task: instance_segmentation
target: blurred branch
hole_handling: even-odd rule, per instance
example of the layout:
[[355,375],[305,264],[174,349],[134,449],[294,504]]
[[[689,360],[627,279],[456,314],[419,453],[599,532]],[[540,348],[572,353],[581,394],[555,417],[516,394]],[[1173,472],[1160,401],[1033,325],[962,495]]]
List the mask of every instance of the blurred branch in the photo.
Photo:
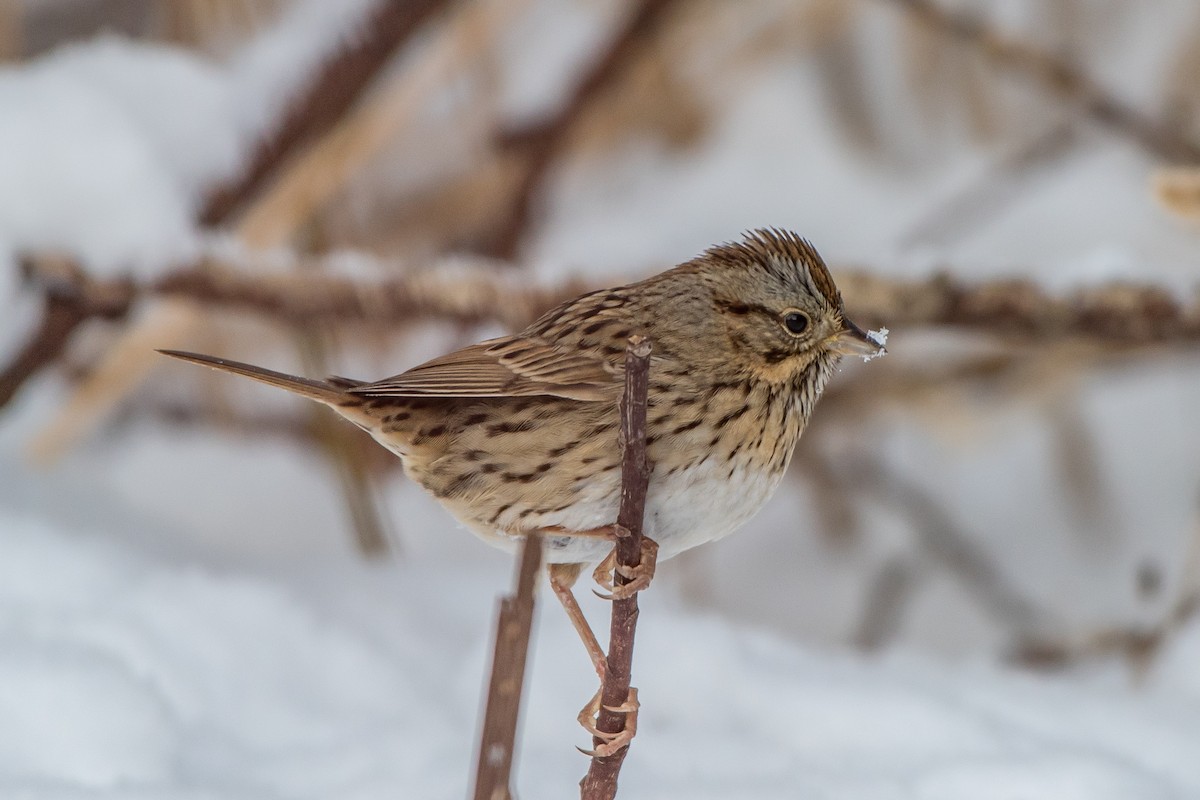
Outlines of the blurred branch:
[[[979,600],[982,606],[999,623],[1024,636],[1035,630],[1042,619],[1038,609],[1013,588],[984,551],[963,532],[936,500],[919,485],[884,467],[871,458],[857,458],[844,465],[845,473],[855,486],[898,510],[910,520],[918,548],[955,577],[966,592]],[[907,575],[885,569],[878,577],[872,596],[876,602],[868,606],[858,634],[860,641],[875,648],[881,645],[887,635],[898,627],[901,614],[899,609],[882,607],[883,600],[898,602],[907,598]]]
[[124,316],[133,300],[135,291],[132,283],[125,281],[94,282],[70,259],[59,256],[42,256],[36,261],[23,261],[22,268],[28,278],[36,276],[44,291],[42,316],[38,327],[9,364],[0,373],[0,409],[6,405],[25,382],[47,364],[57,359],[77,327],[91,318],[119,318]]
[[522,154],[526,160],[525,170],[498,228],[481,250],[485,254],[504,259],[514,259],[530,223],[533,203],[553,164],[569,140],[569,135],[590,105],[618,79],[667,11],[674,5],[675,0],[641,0],[630,13],[622,28],[614,34],[606,49],[597,56],[586,69],[561,107],[549,118],[503,136],[501,142],[502,149]]
[[862,272],[840,274],[839,282],[848,305],[859,324],[901,326],[943,326],[1040,341],[1071,336],[1125,344],[1195,340],[1200,337],[1200,296],[1185,304],[1176,299],[1169,290],[1146,283],[1113,282],[1085,288],[1060,296],[1051,294],[1029,279],[1011,279],[969,283],[944,274],[923,280],[906,281]]
[[902,251],[916,247],[934,245],[943,247],[994,220],[1002,209],[1027,193],[1029,182],[1049,165],[1062,158],[1076,143],[1075,131],[1069,123],[1060,121],[995,159],[970,181],[945,197],[940,198],[920,215],[898,238],[897,246]]
[[[381,67],[390,53],[419,27],[419,22],[443,0],[383,0],[360,36],[351,39],[341,54],[327,61],[272,133],[263,140],[244,174],[215,189],[199,215],[203,224],[227,224],[233,212],[251,199],[270,175],[312,137],[326,131],[358,99],[373,73]],[[70,314],[88,313],[89,298],[78,297],[71,311],[47,304],[46,316],[15,362],[4,370],[0,388],[0,409],[4,406],[26,380],[60,357],[80,319],[68,325]],[[102,365],[111,364],[107,372],[124,376],[145,369],[143,361],[135,364],[119,346]],[[165,308],[161,314],[145,323],[147,329],[159,324],[184,328],[188,314]],[[94,415],[72,415],[83,424]],[[171,340],[164,332],[157,345],[164,346]],[[110,379],[105,386],[117,385],[116,379]],[[92,396],[103,394],[95,387]]]
[[1044,637],[1036,638],[1031,637],[1019,642],[1010,656],[1011,660],[1023,666],[1045,669],[1061,668],[1087,660],[1110,656],[1118,656],[1127,660],[1133,669],[1135,677],[1142,677],[1149,668],[1165,642],[1182,628],[1200,612],[1200,592],[1192,592],[1181,597],[1164,620],[1156,625],[1143,629],[1112,627],[1080,637],[1065,637],[1055,640]]
[[515,593],[500,600],[494,651],[485,710],[481,728],[474,794],[474,800],[512,800],[511,773],[535,601],[534,591],[542,560],[543,538],[535,532],[526,536],[521,552]]
[[921,571],[913,559],[903,556],[893,556],[885,561],[876,572],[870,584],[860,620],[852,640],[854,645],[865,651],[871,652],[879,650],[896,636],[903,622],[903,617],[915,593],[918,575]]
[[1200,168],[1192,167],[1175,167],[1160,170],[1154,177],[1153,184],[1155,195],[1162,206],[1178,217],[1194,224],[1200,221]]
[[1200,145],[1171,126],[1148,117],[1114,97],[1073,65],[1016,39],[1005,36],[976,19],[943,9],[933,0],[891,0],[922,22],[943,33],[972,45],[997,66],[1032,78],[1049,90],[1076,102],[1085,115],[1135,141],[1156,157],[1173,162],[1200,163]]
[[[152,297],[179,297],[210,307],[243,310],[282,321],[405,325],[419,318],[439,318],[471,323],[492,321],[518,328],[551,307],[601,285],[574,280],[541,288],[490,267],[491,262],[448,259],[400,275],[371,279],[354,279],[333,274],[316,260],[311,268],[290,272],[272,272],[210,260],[147,281],[90,279],[78,268],[58,258],[32,257],[25,260],[30,277],[84,317],[120,317],[137,301]],[[947,327],[1037,342],[1074,338],[1121,345],[1190,343],[1200,339],[1200,297],[1185,305],[1165,289],[1150,284],[1108,283],[1057,297],[1025,279],[967,283],[942,274],[923,280],[902,280],[861,272],[840,272],[839,283],[856,320],[868,326]]]
[[439,27],[436,38],[423,57],[389,79],[368,101],[351,110],[332,128],[303,151],[241,217],[238,226],[238,236],[250,247],[278,247],[288,242],[315,219],[320,210],[369,166],[454,75],[463,73],[462,64],[489,51],[506,28],[504,22],[528,0],[491,0],[484,2],[458,4],[445,25]]
[[357,26],[359,33],[347,39],[351,44],[327,60],[277,123],[274,131],[259,143],[242,175],[212,191],[199,215],[200,225],[211,226],[225,225],[240,206],[260,192],[267,179],[276,172],[285,159],[330,130],[358,100],[386,62],[432,14],[446,4],[446,0],[381,0],[373,11]]
[[[1056,639],[1046,636],[1028,637],[1018,642],[1011,656],[1012,660],[1024,666],[1043,668],[1061,668],[1087,660],[1115,656],[1123,658],[1130,664],[1135,679],[1143,679],[1166,642],[1200,614],[1200,519],[1193,531],[1181,576],[1180,587],[1174,599],[1156,623],[1149,625],[1115,625],[1082,635],[1063,635]],[[1138,567],[1134,576],[1139,594],[1143,600],[1153,601],[1163,588],[1162,568],[1153,562],[1143,562]]]
[[546,310],[589,289],[579,280],[546,288],[530,287],[528,280],[519,281],[489,271],[456,269],[453,262],[445,272],[435,267],[400,276],[371,280],[356,280],[314,272],[263,275],[210,266],[174,273],[146,287],[147,293],[184,296],[206,305],[248,311],[294,323],[328,322],[403,325],[422,318],[448,319],[464,323],[499,322],[510,328],[519,328]]
[[23,54],[24,27],[23,20],[25,9],[22,3],[5,2],[0,4],[0,63],[19,60]]

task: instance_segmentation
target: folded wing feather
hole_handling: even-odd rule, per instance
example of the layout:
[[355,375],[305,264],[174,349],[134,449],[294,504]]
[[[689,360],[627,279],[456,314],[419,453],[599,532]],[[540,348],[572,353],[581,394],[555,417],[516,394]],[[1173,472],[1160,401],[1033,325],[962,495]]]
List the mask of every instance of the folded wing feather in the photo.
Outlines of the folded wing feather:
[[482,342],[434,359],[393,377],[352,388],[351,393],[382,397],[510,397],[548,395],[587,401],[596,401],[614,397],[613,389],[620,384],[620,366],[576,351],[569,351],[544,341],[528,337],[503,337]]

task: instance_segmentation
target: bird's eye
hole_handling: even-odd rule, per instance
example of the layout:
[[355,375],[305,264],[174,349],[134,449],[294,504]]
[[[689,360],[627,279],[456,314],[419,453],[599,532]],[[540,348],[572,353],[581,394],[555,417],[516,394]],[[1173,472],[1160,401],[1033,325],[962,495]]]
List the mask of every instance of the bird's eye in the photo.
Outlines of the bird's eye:
[[806,331],[809,325],[809,318],[804,313],[797,311],[790,311],[783,316],[783,323],[786,329],[793,335],[798,335]]

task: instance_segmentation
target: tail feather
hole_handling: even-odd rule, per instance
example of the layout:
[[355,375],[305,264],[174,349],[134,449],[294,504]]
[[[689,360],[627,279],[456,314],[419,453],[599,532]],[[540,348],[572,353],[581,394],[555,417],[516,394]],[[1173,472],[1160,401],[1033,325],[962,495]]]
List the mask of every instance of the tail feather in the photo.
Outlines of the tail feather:
[[357,383],[338,378],[340,386],[328,381],[320,381],[278,372],[245,363],[194,353],[170,350],[158,350],[162,354],[218,370],[245,376],[262,383],[281,388],[293,393],[333,406],[342,405],[347,399],[346,388]]

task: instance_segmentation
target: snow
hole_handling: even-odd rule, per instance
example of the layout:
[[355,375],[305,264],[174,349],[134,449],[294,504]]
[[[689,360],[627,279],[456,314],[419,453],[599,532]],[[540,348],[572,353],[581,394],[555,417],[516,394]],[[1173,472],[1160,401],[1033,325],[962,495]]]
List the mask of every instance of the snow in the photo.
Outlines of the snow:
[[0,258],[21,251],[65,251],[79,258],[94,274],[155,274],[197,256],[204,244],[194,219],[208,190],[239,171],[259,139],[290,103],[314,66],[322,62],[353,36],[376,0],[354,0],[335,3],[307,0],[290,4],[278,23],[224,65],[168,46],[103,38],[58,49],[24,67],[0,69],[0,172],[7,188],[0,192]]
[[287,3],[280,19],[234,56],[228,67],[229,90],[234,99],[238,127],[256,136],[262,135],[293,99],[312,71],[360,33],[365,17],[381,0],[340,0],[336,4],[319,0],[300,0]]
[[[6,191],[0,193],[0,251],[45,250],[81,253],[93,269],[103,272],[124,268],[149,269],[187,257],[196,245],[191,205],[182,188],[196,192],[195,172],[170,170],[185,161],[170,162],[163,157],[177,145],[167,139],[156,145],[152,134],[188,130],[187,115],[172,118],[170,108],[181,110],[180,102],[164,104],[161,114],[132,117],[124,100],[130,91],[145,92],[155,100],[193,93],[201,111],[212,90],[211,75],[199,69],[189,69],[184,58],[160,47],[131,47],[102,42],[49,56],[25,70],[0,70],[0,104],[7,112],[0,116],[0,174],[5,175]],[[142,75],[172,76],[170,80],[138,79]],[[215,126],[210,136],[220,143],[221,129]],[[192,132],[179,146],[198,136]],[[146,127],[151,119],[156,130]]]
[[[348,559],[270,573],[204,566],[150,553],[90,527],[49,525],[34,515],[0,511],[0,715],[0,787],[27,797],[454,797],[466,792],[495,595],[506,588],[509,565],[474,566],[451,559],[369,566]],[[1017,675],[978,663],[941,664],[913,655],[877,661],[789,643],[771,634],[691,612],[652,592],[646,594],[634,671],[644,704],[638,737],[622,778],[641,798],[840,797],[930,800],[965,796],[1026,799],[1175,798],[1200,793],[1194,746],[1200,731],[1200,696],[1185,703],[1156,687],[1138,691]],[[517,783],[528,797],[568,797],[587,764],[571,745],[587,743],[571,713],[592,691],[583,650],[548,593],[541,595]],[[1200,655],[1194,634],[1189,657]]]
[[887,327],[883,327],[878,330],[871,330],[866,333],[870,340],[879,346],[878,352],[872,354],[863,356],[862,359],[865,363],[884,356],[888,353],[885,349],[890,331]]
[[[46,375],[0,416],[0,796],[27,798],[459,798],[466,792],[496,596],[509,588],[511,561],[477,543],[416,487],[396,478],[381,488],[401,555],[367,566],[352,553],[335,480],[320,457],[295,443],[161,428],[133,413],[50,475],[26,465],[20,448],[62,399],[61,379]],[[891,646],[875,657],[848,648],[873,579],[888,562],[927,560],[921,529],[865,483],[852,499],[863,526],[854,542],[829,544],[810,530],[818,499],[788,486],[743,532],[670,561],[644,596],[634,674],[645,709],[621,785],[628,795],[647,798],[865,798],[872,800],[1200,797],[1200,621],[1171,633],[1140,679],[1124,660],[1097,657],[1052,676],[1003,667],[1016,627],[955,574],[924,562]],[[919,277],[944,268],[969,279],[1027,274],[1054,291],[1111,278],[1149,279],[1184,290],[1195,283],[1195,233],[1166,218],[1145,188],[1154,162],[1130,143],[1084,125],[1072,156],[1030,176],[995,209],[954,229],[913,237],[925,219],[995,169],[996,154],[961,144],[917,165],[866,161],[826,119],[818,75],[794,64],[707,86],[722,101],[714,130],[690,151],[646,141],[569,162],[553,182],[529,256],[543,278],[631,276],[683,260],[743,229],[780,224],[814,239],[829,262]],[[1043,394],[939,395],[919,414],[881,412],[822,443],[832,464],[869,454],[931,496],[1029,608],[1035,631],[1062,634],[1154,629],[1194,579],[1184,556],[1195,538],[1199,384],[1195,357],[1183,353],[1080,376],[1033,375]],[[162,47],[107,38],[72,46],[0,75],[0,358],[36,319],[37,297],[19,287],[13,256],[24,249],[73,251],[96,274],[156,272],[209,246],[240,255],[236,241],[202,242],[193,218],[209,186],[236,171],[312,66],[356,32],[374,0],[292,2],[276,26],[224,63]],[[586,765],[572,746],[588,744],[573,715],[596,688],[581,648],[548,593],[541,598],[517,773],[522,797],[571,797]],[[532,119],[559,100],[576,63],[616,20],[619,4],[542,4],[513,30],[499,56],[499,104],[514,118]],[[1161,82],[1164,22],[1137,16],[1137,43],[1115,41],[1088,69],[1137,98]],[[1105,491],[1089,508],[1074,506],[1063,486],[1063,445],[1051,421],[1062,408],[1078,408]],[[390,356],[340,351],[339,370],[366,378],[403,365]],[[147,395],[195,394],[200,377],[165,367]],[[260,411],[288,402],[256,387],[230,387],[230,402]],[[411,338],[428,355],[462,340],[463,330],[449,325]],[[375,260],[343,256],[334,271],[362,278],[378,274]],[[892,359],[942,353],[908,331]],[[1142,596],[1134,576],[1148,564],[1162,577],[1158,595]],[[583,591],[586,612],[600,625],[606,606]],[[489,268],[464,259],[454,274]],[[288,368],[283,349],[263,361]]]

